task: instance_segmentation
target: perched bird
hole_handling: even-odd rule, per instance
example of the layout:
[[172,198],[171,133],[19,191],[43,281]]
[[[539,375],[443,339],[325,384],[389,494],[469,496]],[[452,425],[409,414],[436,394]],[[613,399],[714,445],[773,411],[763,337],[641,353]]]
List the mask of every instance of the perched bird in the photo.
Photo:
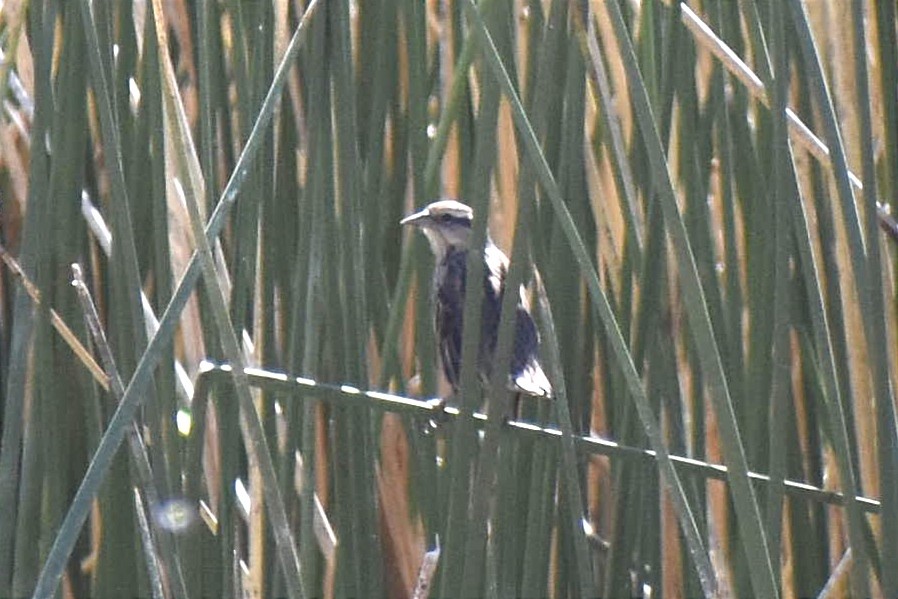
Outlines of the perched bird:
[[[446,377],[456,393],[460,385],[463,320],[467,258],[472,230],[473,212],[471,208],[457,201],[445,199],[431,203],[420,211],[404,218],[400,224],[417,226],[426,235],[436,260],[433,282],[433,296],[435,304],[435,326],[442,366]],[[481,333],[477,363],[479,375],[483,381],[488,380],[492,370],[509,258],[488,238],[483,253],[484,267]],[[514,341],[508,383],[511,390],[539,397],[552,397],[551,386],[538,361],[539,335],[526,303],[522,286],[516,308]]]

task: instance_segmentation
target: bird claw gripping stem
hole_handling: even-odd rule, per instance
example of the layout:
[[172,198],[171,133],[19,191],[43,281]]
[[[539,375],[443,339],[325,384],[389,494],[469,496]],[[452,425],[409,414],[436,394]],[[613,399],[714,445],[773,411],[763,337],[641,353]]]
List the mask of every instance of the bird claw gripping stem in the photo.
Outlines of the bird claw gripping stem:
[[448,404],[446,398],[435,398],[428,401],[428,402],[432,407],[432,414],[425,425],[425,434],[431,434],[443,426],[449,419],[449,415],[446,410]]

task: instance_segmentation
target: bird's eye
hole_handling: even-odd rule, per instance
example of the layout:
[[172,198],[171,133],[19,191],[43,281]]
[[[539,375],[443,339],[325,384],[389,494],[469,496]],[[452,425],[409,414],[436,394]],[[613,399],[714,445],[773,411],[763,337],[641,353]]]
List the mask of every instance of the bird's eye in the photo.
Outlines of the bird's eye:
[[439,216],[439,218],[440,222],[444,223],[448,223],[452,221],[452,219],[451,215],[447,214],[443,214]]

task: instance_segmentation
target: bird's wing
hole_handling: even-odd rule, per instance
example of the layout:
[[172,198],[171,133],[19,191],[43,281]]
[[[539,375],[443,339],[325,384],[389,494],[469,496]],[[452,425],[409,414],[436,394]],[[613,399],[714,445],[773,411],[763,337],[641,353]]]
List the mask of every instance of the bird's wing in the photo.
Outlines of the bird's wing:
[[484,250],[485,271],[484,276],[484,295],[481,311],[482,315],[480,349],[478,360],[480,376],[484,379],[488,379],[492,370],[492,364],[497,341],[498,330],[501,313],[501,307],[508,265],[508,260],[502,251],[491,242],[488,242]]
[[518,304],[516,312],[516,327],[511,370],[511,379],[514,386],[519,390],[538,397],[552,397],[551,385],[540,365],[538,359],[539,337],[537,328],[529,312],[523,304]]
[[487,287],[486,291],[496,297],[501,297],[504,290],[505,282],[509,263],[508,259],[502,251],[489,240],[484,250],[484,256],[486,269]]
[[552,389],[547,377],[538,362],[534,360],[530,363],[522,370],[515,375],[511,381],[512,391],[519,391],[537,397],[552,398]]
[[[523,285],[520,287],[515,316],[515,335],[511,361],[509,382],[514,390],[540,397],[551,397],[551,386],[538,361],[539,333],[531,316]],[[487,276],[484,284],[486,294],[483,315],[483,329],[485,337],[493,341],[484,359],[490,368],[496,344],[502,299],[505,290],[508,265],[508,258],[494,245],[489,243],[485,249],[484,255],[487,269]]]

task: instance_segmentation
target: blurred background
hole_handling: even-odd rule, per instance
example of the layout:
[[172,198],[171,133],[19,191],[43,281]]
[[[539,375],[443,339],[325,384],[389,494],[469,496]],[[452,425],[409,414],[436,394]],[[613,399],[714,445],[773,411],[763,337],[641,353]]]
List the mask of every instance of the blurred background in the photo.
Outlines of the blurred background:
[[[898,186],[898,85],[895,2],[879,0],[629,0],[107,1],[7,0],[0,4],[0,242],[0,597],[804,597],[898,597],[898,436],[895,412],[895,228],[889,212]],[[433,259],[422,236],[399,227],[401,217],[439,197],[459,197],[512,260],[510,279],[526,285],[542,335],[542,360],[558,397],[552,402],[523,400],[518,426],[461,415],[437,424],[425,400],[448,394],[437,365],[429,294]]]

